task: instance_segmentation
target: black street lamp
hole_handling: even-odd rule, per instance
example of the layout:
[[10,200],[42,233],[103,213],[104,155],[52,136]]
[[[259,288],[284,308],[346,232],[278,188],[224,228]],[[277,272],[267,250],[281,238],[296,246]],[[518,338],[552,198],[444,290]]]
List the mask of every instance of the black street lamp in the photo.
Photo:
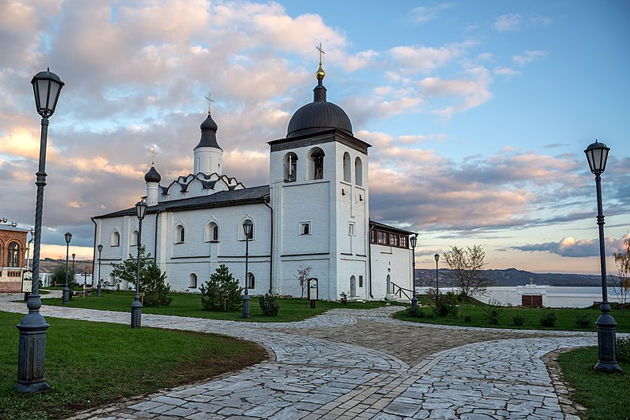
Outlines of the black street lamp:
[[415,263],[415,249],[417,242],[417,233],[410,237],[410,243],[412,247],[412,301],[411,299],[412,308],[417,308],[418,304],[417,302],[416,287]]
[[40,253],[44,187],[46,183],[46,174],[45,170],[48,120],[54,113],[61,90],[64,84],[57,75],[47,70],[34,76],[31,82],[33,87],[37,111],[41,118],[41,131],[38,172],[36,174],[37,191],[36,196],[35,229],[33,257],[32,291],[27,302],[29,312],[16,327],[20,330],[18,361],[18,379],[15,386],[19,392],[29,393],[46,391],[52,388],[44,381],[46,331],[49,326],[39,311],[41,304],[39,292]]
[[[101,296],[101,254],[103,249],[103,245],[99,244],[97,247],[98,253],[98,278],[97,285],[96,296]],[[92,286],[93,284],[94,283],[92,279]]]
[[243,226],[246,244],[245,261],[245,285],[243,299],[243,305],[242,318],[250,318],[250,297],[248,293],[248,243],[252,236],[253,224],[251,220],[248,219],[244,221]]
[[63,292],[63,303],[65,304],[69,303],[70,299],[70,290],[68,284],[68,268],[69,250],[69,246],[72,236],[73,235],[69,232],[68,232],[64,235],[67,246],[66,253],[65,281]]
[[140,264],[141,248],[142,220],[145,216],[147,205],[144,201],[139,201],[136,205],[136,213],[139,223],[137,247],[137,267],[136,288],[134,296],[134,300],[131,306],[131,328],[141,328],[141,314],[143,305],[140,300],[140,276],[141,262]]
[[597,370],[607,372],[617,372],[622,370],[616,360],[616,322],[610,313],[611,307],[608,301],[607,292],[606,266],[605,253],[604,228],[604,218],[602,201],[601,182],[601,174],[605,171],[609,148],[604,144],[597,141],[588,146],[585,151],[591,172],[595,175],[598,213],[597,216],[597,222],[599,229],[600,262],[602,289],[602,301],[600,307],[601,314],[598,318],[596,322],[598,329],[598,348],[599,358],[598,363],[593,367]]
[[75,262],[76,254],[74,253],[72,253],[72,273],[73,275],[71,283],[74,283],[75,279]]
[[439,272],[438,268],[438,264],[440,257],[440,256],[437,252],[434,256],[436,264],[436,305],[438,304],[439,298],[439,283],[438,276]]

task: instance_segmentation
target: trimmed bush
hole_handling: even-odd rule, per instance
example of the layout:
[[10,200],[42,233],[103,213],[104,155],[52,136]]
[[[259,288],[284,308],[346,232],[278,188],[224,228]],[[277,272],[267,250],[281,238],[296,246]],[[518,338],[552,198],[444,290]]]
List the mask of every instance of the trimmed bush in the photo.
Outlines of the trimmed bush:
[[545,327],[554,327],[556,322],[556,315],[553,313],[546,313],[545,315],[544,313],[540,320],[541,325]]
[[419,307],[409,307],[407,310],[407,314],[410,316],[420,318],[424,318],[427,316],[426,315],[423,310]]
[[469,323],[473,322],[472,321],[472,316],[470,315],[466,315],[464,318],[464,322]]
[[440,317],[444,317],[448,316],[457,317],[459,312],[458,301],[458,297],[455,293],[451,292],[447,292],[446,294],[441,294],[434,309],[434,314]]
[[499,308],[495,307],[491,307],[487,310],[486,311],[485,316],[489,324],[494,325],[495,325],[499,324],[501,315],[501,311]]
[[582,329],[590,328],[592,324],[590,319],[585,315],[580,315],[576,318],[575,322],[578,328],[584,328]]
[[630,362],[630,337],[626,337],[622,338],[617,338],[616,343],[616,355],[617,361],[624,362]]
[[523,326],[524,324],[525,319],[523,316],[519,315],[514,315],[512,318],[512,325],[517,326]]
[[277,300],[277,296],[274,294],[268,293],[259,298],[259,304],[264,316],[277,316],[279,311],[279,304]]

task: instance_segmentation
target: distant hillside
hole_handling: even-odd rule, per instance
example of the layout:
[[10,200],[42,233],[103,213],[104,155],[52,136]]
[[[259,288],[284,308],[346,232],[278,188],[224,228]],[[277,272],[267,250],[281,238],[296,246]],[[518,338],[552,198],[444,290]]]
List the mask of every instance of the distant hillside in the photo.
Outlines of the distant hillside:
[[[62,264],[65,266],[65,259],[61,260],[57,260],[49,258],[44,258],[46,259],[40,260],[40,271],[44,273],[52,273],[57,265]],[[92,260],[75,260],[75,269],[77,274],[90,273],[92,272]],[[69,268],[71,268],[73,260],[69,259]],[[32,261],[30,265],[32,268]]]
[[[494,286],[511,286],[524,285],[530,283],[530,278],[535,284],[542,285],[565,286],[601,286],[601,277],[597,275],[567,274],[563,273],[535,273],[511,268],[503,270],[485,270],[484,275],[491,280]],[[435,270],[427,269],[416,269],[416,277],[420,285],[425,286],[435,286]],[[439,280],[441,286],[456,286],[454,273],[448,269],[439,269]]]

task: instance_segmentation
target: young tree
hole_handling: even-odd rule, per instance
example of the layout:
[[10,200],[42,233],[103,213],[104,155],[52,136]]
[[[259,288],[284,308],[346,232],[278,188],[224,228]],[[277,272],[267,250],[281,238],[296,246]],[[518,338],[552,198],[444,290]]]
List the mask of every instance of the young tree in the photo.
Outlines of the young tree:
[[618,278],[612,282],[613,289],[619,298],[622,305],[629,303],[630,293],[630,238],[624,239],[625,251],[618,253],[612,253],[618,270]]
[[473,245],[472,247],[460,248],[456,246],[452,246],[450,250],[444,254],[445,260],[456,276],[460,290],[460,294],[467,297],[473,296],[474,294],[481,293],[490,285],[490,281],[484,277],[482,271],[485,264],[485,252],[480,245]]
[[304,290],[307,285],[307,281],[309,277],[312,267],[310,266],[304,267],[300,266],[300,267],[297,271],[297,275],[295,276],[298,281],[301,288],[301,298],[305,297],[304,296]]
[[213,311],[230,311],[238,309],[241,305],[242,301],[242,293],[243,289],[239,286],[238,280],[234,279],[228,268],[224,264],[216,268],[216,272],[211,275],[210,280],[200,287],[202,294],[202,305],[204,310]]
[[[169,305],[172,299],[167,295],[171,292],[170,287],[166,282],[166,274],[162,272],[153,259],[150,258],[150,253],[145,255],[145,247],[140,247],[140,289],[144,292],[143,305],[148,306]],[[117,282],[124,280],[135,285],[137,278],[137,257],[130,254],[128,259],[118,264],[113,264],[112,274]]]
[[[51,282],[52,286],[62,286],[65,284],[66,272],[65,262],[59,264],[55,267],[51,276]],[[71,290],[78,285],[74,280],[74,273],[72,270],[71,262],[68,266],[68,285]]]

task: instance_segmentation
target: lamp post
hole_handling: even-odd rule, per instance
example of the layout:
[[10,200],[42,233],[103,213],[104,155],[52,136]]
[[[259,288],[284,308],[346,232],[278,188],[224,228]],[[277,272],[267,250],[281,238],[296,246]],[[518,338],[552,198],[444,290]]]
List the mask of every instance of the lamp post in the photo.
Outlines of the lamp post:
[[18,361],[18,379],[15,386],[18,391],[26,393],[47,391],[51,388],[44,379],[46,332],[48,325],[39,311],[41,304],[39,290],[40,252],[44,186],[46,185],[46,171],[45,173],[48,118],[52,116],[56,107],[60,92],[64,84],[57,75],[47,70],[36,74],[31,82],[33,87],[37,111],[41,118],[41,130],[38,171],[36,175],[36,182],[37,188],[35,216],[35,229],[33,257],[32,291],[27,302],[29,312],[16,327],[20,330]]
[[72,253],[72,272],[73,276],[72,279],[71,284],[75,282],[75,272],[76,274],[75,267],[75,262],[76,254],[74,253]]
[[598,213],[597,216],[597,222],[599,230],[600,264],[602,288],[602,301],[600,307],[601,313],[596,322],[598,329],[598,348],[599,358],[598,363],[593,367],[597,370],[607,372],[622,371],[616,360],[616,322],[610,313],[611,307],[608,301],[607,292],[606,266],[605,253],[604,230],[604,219],[601,188],[601,175],[605,170],[609,149],[605,144],[599,143],[596,139],[596,142],[588,146],[585,151],[591,172],[595,175]]
[[[98,253],[98,280],[97,285],[96,296],[101,296],[101,254],[103,249],[103,245],[99,244],[97,247]],[[92,283],[93,285],[93,280]]]
[[64,235],[67,246],[66,253],[65,282],[63,292],[63,303],[65,304],[69,303],[70,299],[70,290],[68,284],[68,274],[69,244],[73,235],[69,232],[68,232]]
[[416,287],[415,264],[415,249],[417,242],[417,233],[410,237],[410,243],[412,247],[412,298],[411,300],[412,308],[417,308],[418,304],[417,302]]
[[248,293],[248,242],[252,235],[253,224],[251,220],[244,220],[243,227],[246,242],[245,263],[245,285],[243,299],[243,305],[242,318],[250,318],[250,297]]
[[134,296],[134,300],[131,306],[131,328],[141,328],[141,320],[142,304],[140,301],[140,275],[141,261],[140,263],[141,248],[142,221],[146,212],[147,204],[143,201],[139,201],[136,205],[136,213],[139,223],[137,249],[137,265],[136,288]]
[[434,256],[436,264],[436,274],[435,272],[436,278],[436,305],[438,304],[439,298],[439,280],[438,273],[439,275],[438,264],[440,256],[437,252]]

